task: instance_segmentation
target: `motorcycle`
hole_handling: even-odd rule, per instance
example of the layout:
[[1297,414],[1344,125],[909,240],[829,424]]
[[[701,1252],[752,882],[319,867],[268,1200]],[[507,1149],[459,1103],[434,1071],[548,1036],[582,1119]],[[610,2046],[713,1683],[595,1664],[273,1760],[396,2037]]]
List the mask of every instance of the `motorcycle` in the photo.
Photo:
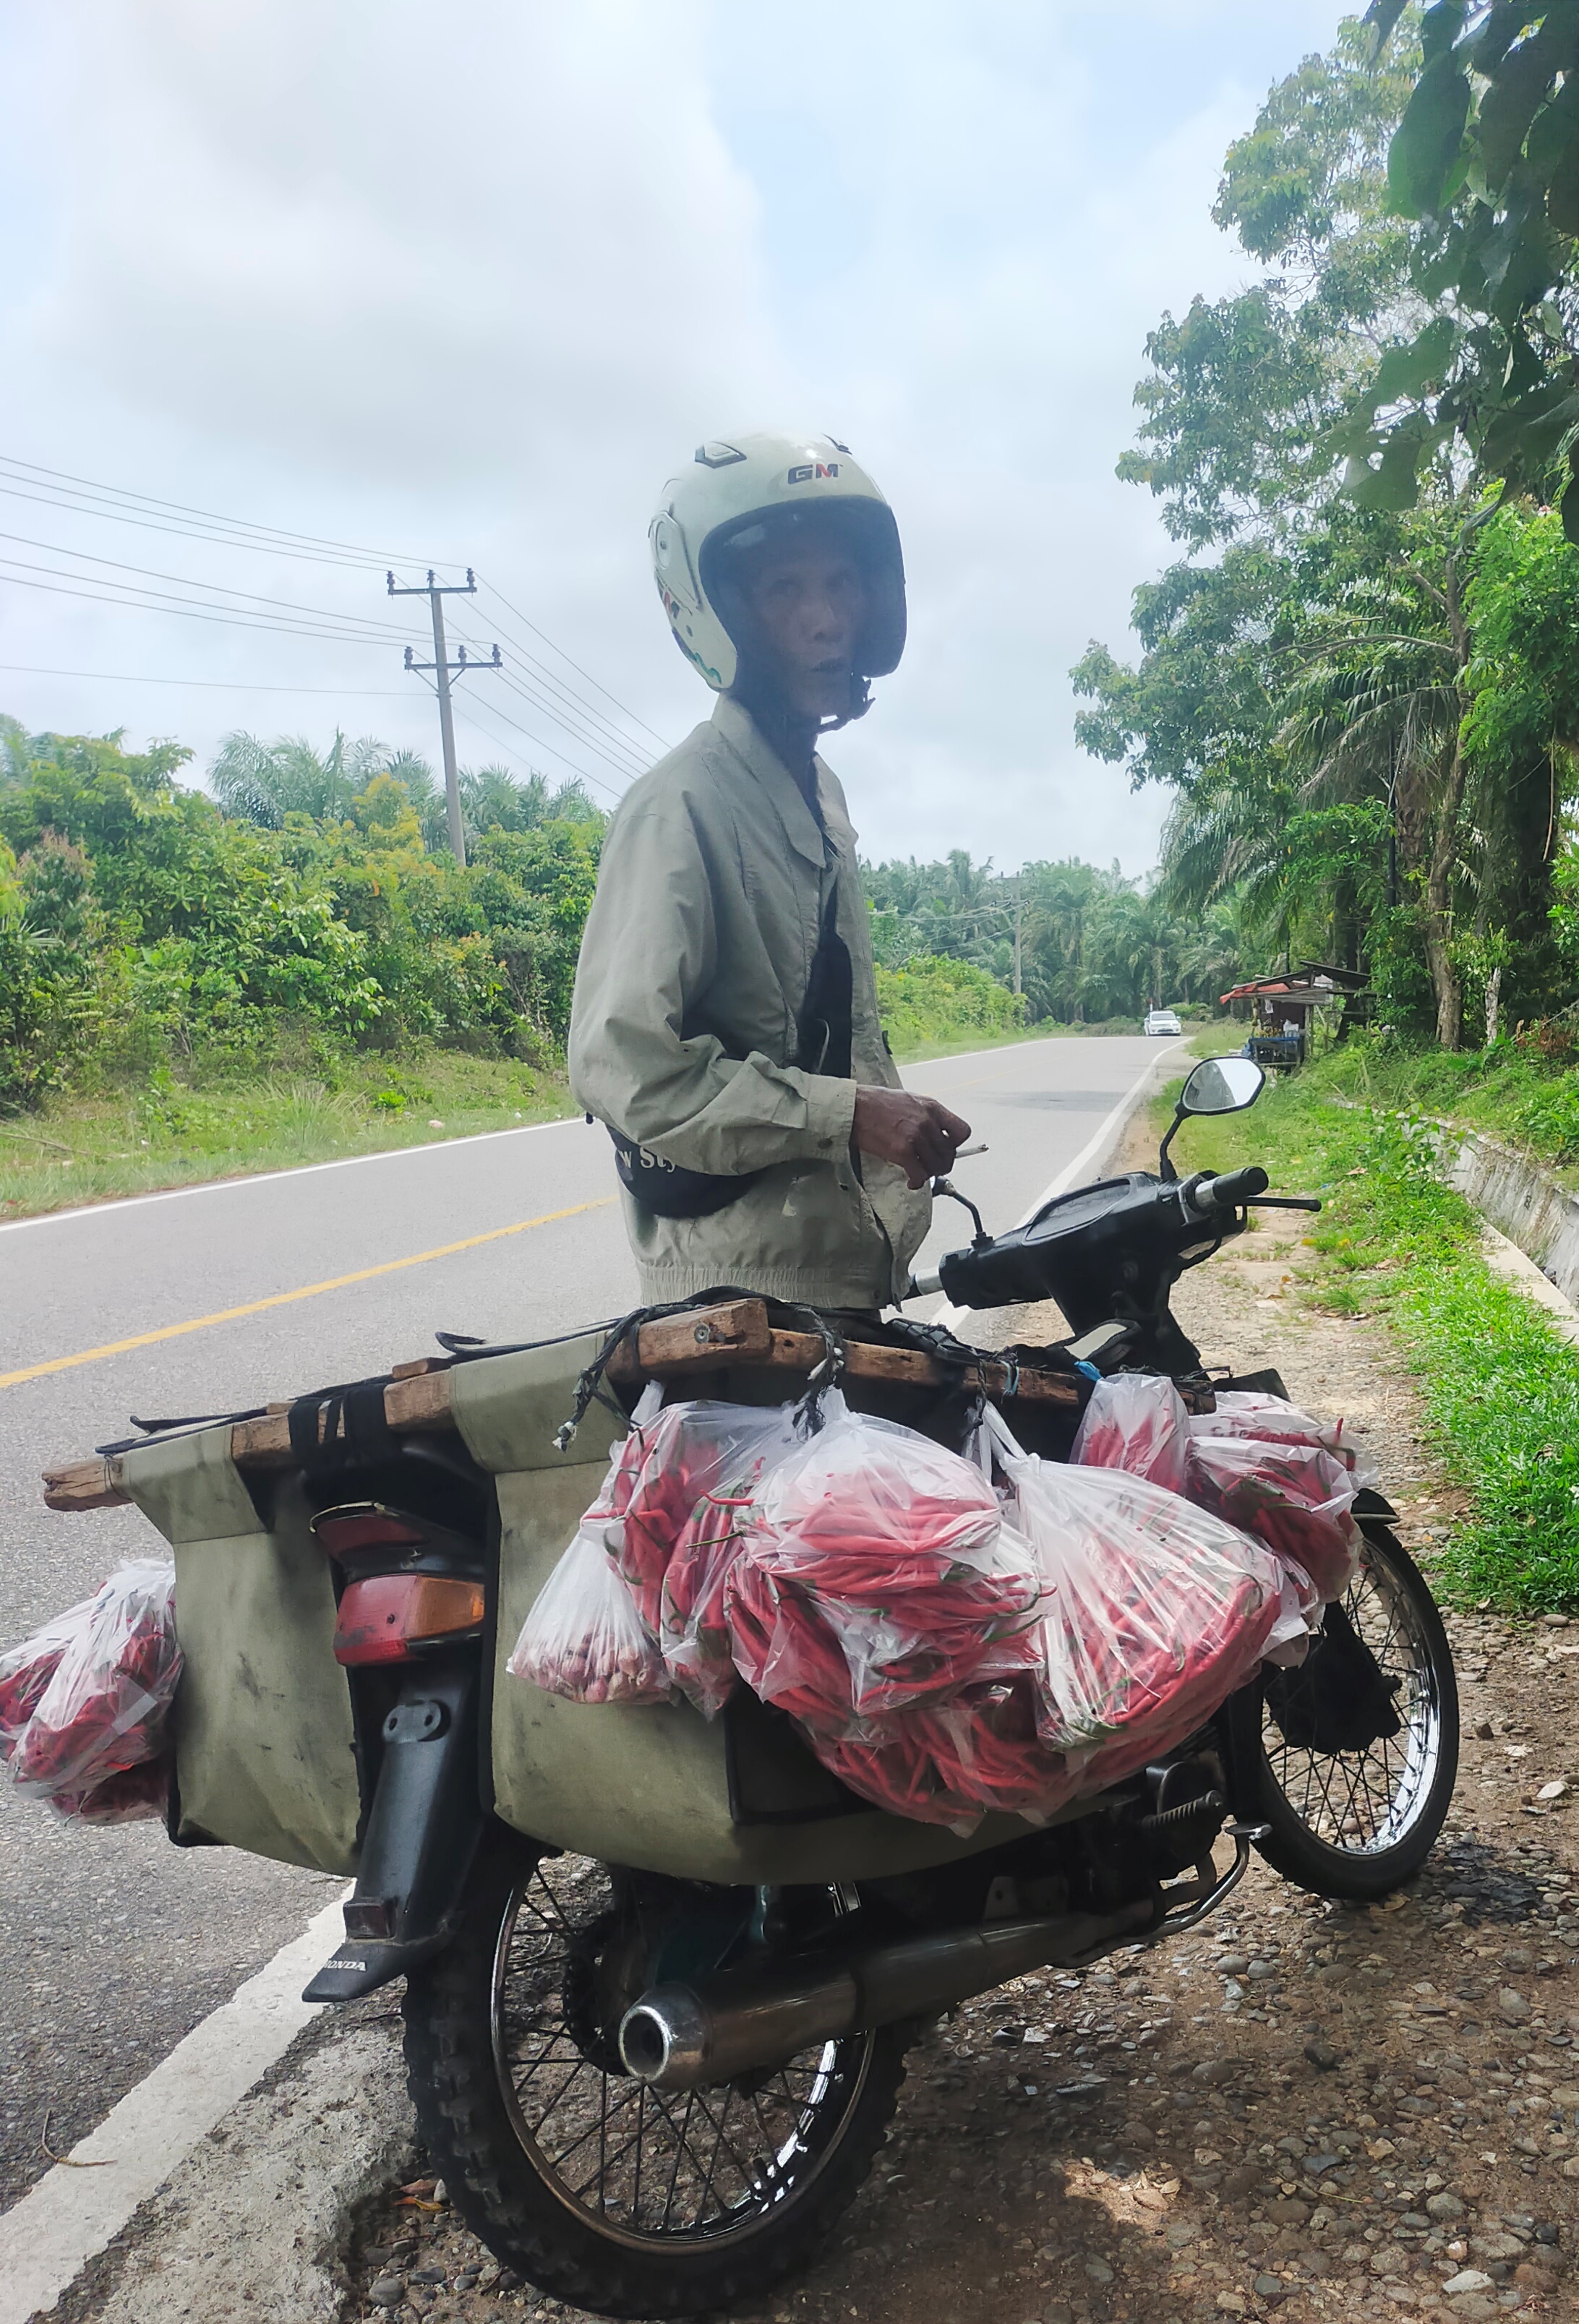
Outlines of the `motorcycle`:
[[[811,1761],[785,1720],[741,1697],[713,1729],[683,1705],[627,1711],[566,1704],[493,1674],[519,1605],[500,1607],[501,1494],[476,1452],[437,1436],[393,1443],[349,1413],[343,1434],[362,1466],[304,1462],[309,1526],[335,1576],[336,1658],[348,1674],[362,1808],[346,1941],[307,1996],[346,2001],[404,1975],[404,2052],[423,2144],[457,2209],[499,2261],[556,2298],[614,2317],[690,2316],[755,2301],[820,2251],[882,2147],[912,2044],[928,2021],[972,1997],[1041,1969],[1080,1969],[1119,1949],[1157,1945],[1201,1923],[1242,1877],[1253,1849],[1284,1878],[1331,1898],[1379,1899],[1418,1872],[1444,1822],[1455,1779],[1458,1727],[1452,1656],[1432,1596],[1372,1492],[1355,1504],[1364,1554],[1301,1667],[1261,1671],[1176,1752],[1039,1827],[993,1816],[969,1839],[873,1813]],[[1178,1177],[1169,1148],[1187,1118],[1242,1110],[1263,1085],[1253,1063],[1225,1057],[1195,1066],[1153,1173],[1134,1172],[1063,1194],[1007,1234],[976,1233],[919,1286],[978,1309],[1055,1299],[1071,1330],[1066,1358],[1085,1370],[1167,1373],[1199,1399],[1227,1385],[1283,1391],[1275,1374],[1211,1383],[1168,1307],[1172,1285],[1245,1229],[1251,1207],[1275,1202],[1260,1168]],[[503,1695],[530,1738],[527,1776],[504,1785],[485,1740]],[[727,1771],[727,1846],[703,1848],[705,1749]]]

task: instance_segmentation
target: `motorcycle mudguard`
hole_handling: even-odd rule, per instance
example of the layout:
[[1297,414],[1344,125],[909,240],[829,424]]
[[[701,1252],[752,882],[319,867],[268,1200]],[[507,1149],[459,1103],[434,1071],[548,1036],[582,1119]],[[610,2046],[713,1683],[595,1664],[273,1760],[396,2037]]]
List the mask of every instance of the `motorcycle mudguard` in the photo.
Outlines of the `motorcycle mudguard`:
[[303,1992],[308,2002],[338,2002],[361,1997],[432,1957],[453,1934],[453,1914],[483,1832],[485,1819],[476,1783],[478,1665],[474,1655],[412,1666],[380,1731],[383,1753],[353,1895],[344,1906],[346,1939]]

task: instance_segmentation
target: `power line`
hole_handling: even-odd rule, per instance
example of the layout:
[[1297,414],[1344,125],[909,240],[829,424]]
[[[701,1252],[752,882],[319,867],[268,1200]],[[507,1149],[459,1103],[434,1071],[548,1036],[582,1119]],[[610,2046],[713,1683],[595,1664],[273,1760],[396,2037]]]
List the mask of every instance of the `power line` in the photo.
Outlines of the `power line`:
[[[135,525],[202,541],[353,569],[416,561],[351,543],[231,517],[0,454],[0,493],[62,510],[65,513]],[[6,537],[77,559],[173,582],[188,590],[317,616],[344,625],[336,632],[313,631],[299,623],[202,612],[180,604],[141,603],[127,592],[118,597],[66,584],[101,576],[64,576],[57,568],[27,567],[14,558],[0,560],[26,571],[54,574],[52,591],[106,604],[130,603],[145,611],[171,610],[245,627],[271,627],[284,634],[350,637],[356,642],[371,642],[385,627],[365,617],[318,607],[300,607],[220,585],[205,584],[12,534]],[[646,767],[645,752],[575,686],[562,679],[519,639],[511,640],[521,664],[520,676],[505,678],[515,692],[626,779]],[[483,584],[511,615],[627,720],[667,751],[667,741],[558,645],[490,581]],[[573,769],[574,762],[537,736],[528,736]],[[51,588],[51,583],[23,580],[20,573],[10,576],[20,586]],[[143,591],[142,599],[160,598],[164,593]]]
[[[200,581],[61,546],[0,530],[0,540],[10,540],[75,559],[138,575],[143,578],[174,582],[178,586],[212,596],[237,598],[263,605],[269,610],[320,616],[395,639],[417,638],[420,633],[394,623],[332,608],[302,604],[266,595]],[[58,572],[58,567],[27,566],[24,561],[10,558],[4,560],[29,570]],[[61,576],[76,578],[97,576]]]
[[[494,700],[489,706],[493,714],[534,745],[559,761],[577,779],[599,789],[617,803],[621,795],[602,779],[577,764],[561,751],[511,717]],[[485,724],[474,706],[462,707],[461,714],[511,755],[519,758],[522,756],[501,739]],[[530,769],[531,761],[522,760]]]
[[230,530],[320,549],[335,549],[383,566],[420,562],[416,558],[256,523],[253,521],[235,519],[122,487],[54,470],[7,455],[0,455],[0,465],[122,502],[199,518]]
[[293,560],[315,562],[335,569],[362,573],[380,569],[385,560],[363,556],[350,557],[283,546],[237,533],[165,522],[156,518],[115,508],[78,504],[82,496],[67,497],[58,493],[28,492],[5,481],[0,473],[0,493],[75,515],[125,524],[226,547],[242,548]]
[[70,677],[75,678],[101,679],[119,684],[140,683],[231,691],[266,691],[294,695],[320,695],[362,698],[410,699],[403,689],[379,689],[316,687],[293,687],[227,678],[211,680],[156,677],[143,673],[110,673],[41,666],[0,664],[0,672]]
[[618,756],[607,747],[596,731],[590,732],[513,675],[507,662],[500,671],[503,684],[533,709],[545,714],[576,742],[589,749],[626,784],[645,770],[645,761],[636,755],[629,744],[622,746],[628,755]]
[[649,754],[582,697],[562,687],[534,657],[522,657],[520,648],[512,646],[512,657],[528,664],[512,682],[529,700],[628,776],[646,770]]
[[[271,622],[252,618],[242,613],[209,613],[179,601],[162,604],[148,602],[152,593],[143,593],[142,596],[105,595],[105,590],[118,586],[106,582],[97,589],[69,586],[63,581],[28,579],[24,572],[0,572],[0,581],[51,594],[60,594],[126,610],[197,619],[221,625],[336,642],[387,648],[391,641],[387,635],[360,634],[346,630],[332,631],[299,622]],[[0,563],[17,564],[20,560],[0,559]]]
[[540,638],[620,710],[623,715],[648,733],[667,752],[673,746],[666,739],[632,712],[596,678],[587,672],[505,598],[496,586],[485,578],[482,586],[500,600],[515,618]]

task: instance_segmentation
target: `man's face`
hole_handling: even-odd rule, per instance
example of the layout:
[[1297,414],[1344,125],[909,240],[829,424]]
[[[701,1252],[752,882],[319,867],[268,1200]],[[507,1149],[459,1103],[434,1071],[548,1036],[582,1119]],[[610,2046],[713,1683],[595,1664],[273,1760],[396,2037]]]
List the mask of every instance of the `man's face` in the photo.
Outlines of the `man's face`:
[[800,543],[764,549],[745,576],[745,592],[780,688],[792,709],[808,718],[837,714],[846,708],[855,646],[868,610],[868,592],[858,565],[845,550],[836,546]]

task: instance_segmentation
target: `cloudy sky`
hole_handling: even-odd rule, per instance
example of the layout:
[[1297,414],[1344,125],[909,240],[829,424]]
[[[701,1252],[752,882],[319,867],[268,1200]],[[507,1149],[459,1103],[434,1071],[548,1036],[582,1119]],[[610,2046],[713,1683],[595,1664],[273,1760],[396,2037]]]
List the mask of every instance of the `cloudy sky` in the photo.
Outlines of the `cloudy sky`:
[[[56,0],[0,14],[0,74],[10,96],[0,161],[0,704],[31,726],[182,737],[200,771],[226,731],[371,733],[438,755],[432,698],[400,666],[421,609],[387,601],[383,562],[492,585],[456,611],[464,636],[506,650],[506,678],[469,680],[460,756],[586,774],[606,799],[708,706],[669,639],[646,566],[645,528],[661,483],[704,437],[764,423],[830,430],[853,446],[896,505],[911,581],[910,648],[871,717],[832,749],[869,853],[931,855],[961,844],[1004,867],[1068,853],[1148,868],[1162,807],[1076,751],[1067,670],[1093,635],[1124,649],[1130,591],[1169,554],[1148,496],[1114,480],[1147,332],[1162,312],[1248,280],[1250,264],[1208,219],[1223,151],[1273,79],[1330,40],[1341,11],[1318,0],[475,0],[463,11],[390,0]],[[217,529],[212,514],[294,538]]]

